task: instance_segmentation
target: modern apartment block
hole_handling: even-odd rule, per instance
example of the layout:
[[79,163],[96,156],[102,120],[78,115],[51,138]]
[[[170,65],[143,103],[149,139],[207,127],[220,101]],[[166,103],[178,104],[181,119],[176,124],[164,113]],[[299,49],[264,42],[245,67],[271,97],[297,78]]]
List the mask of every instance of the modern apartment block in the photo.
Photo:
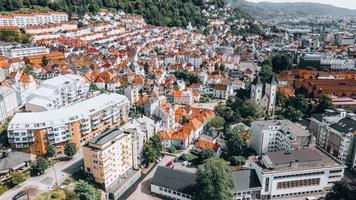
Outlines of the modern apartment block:
[[68,74],[69,75],[62,75],[43,81],[38,89],[30,94],[25,105],[25,110],[35,112],[58,109],[63,107],[83,100],[87,98],[89,91],[90,86],[81,76]]
[[43,55],[47,54],[50,52],[48,48],[44,46],[23,45],[18,44],[17,45],[13,45],[9,47],[3,47],[2,55],[3,55],[9,58],[22,58],[30,56]]
[[16,113],[9,125],[8,130],[8,138],[12,148],[25,152],[40,155],[46,155],[48,145],[51,144],[55,145],[57,154],[62,154],[66,143],[70,141],[78,145],[82,144],[95,136],[99,135],[108,128],[117,127],[123,122],[127,121],[129,105],[129,101],[126,96],[112,93],[110,94],[102,94],[73,105],[55,110],[36,112]]
[[251,147],[259,154],[264,154],[270,152],[285,150],[288,151],[305,148],[312,144],[311,136],[309,132],[296,124],[288,120],[269,120],[267,121],[256,121],[251,123]]
[[309,149],[294,150],[289,152],[287,151],[271,152],[261,156],[250,157],[247,163],[247,167],[255,170],[262,186],[260,199],[285,199],[289,197],[311,196],[311,195],[323,193],[331,189],[331,188],[335,182],[340,181],[343,176],[345,166],[336,161],[327,155],[318,150],[309,148]]
[[84,161],[85,171],[93,176],[96,182],[100,184],[107,190],[114,184],[127,176],[127,174],[133,167],[134,159],[137,159],[134,149],[134,140],[131,134],[125,132],[121,130],[115,129],[110,129],[101,135],[94,138],[87,143],[83,148]]
[[339,161],[355,169],[356,167],[356,134],[356,115],[352,113],[348,113],[342,109],[337,109],[333,110],[327,110],[323,113],[320,113],[312,115],[309,126],[310,131],[315,135],[316,139],[316,145],[323,149],[326,152]]
[[46,13],[42,13],[22,14],[0,15],[0,26],[13,26],[24,27],[30,25],[50,24],[51,23],[59,23],[64,21],[68,21],[68,14],[64,12],[48,12]]
[[17,109],[19,105],[16,95],[16,91],[11,88],[7,87],[0,87],[0,124],[3,124],[6,120],[6,119],[14,114]]

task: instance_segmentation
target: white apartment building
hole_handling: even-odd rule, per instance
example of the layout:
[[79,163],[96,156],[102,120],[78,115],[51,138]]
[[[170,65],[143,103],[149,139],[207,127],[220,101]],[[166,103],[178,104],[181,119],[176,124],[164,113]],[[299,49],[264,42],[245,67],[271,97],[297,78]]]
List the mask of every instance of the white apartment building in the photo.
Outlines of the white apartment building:
[[50,52],[48,48],[44,46],[40,46],[24,45],[17,45],[10,48],[9,48],[2,52],[3,55],[9,58],[21,58],[31,56],[40,55],[44,55],[49,53]]
[[137,158],[137,163],[134,163],[134,168],[137,168],[139,164],[143,163],[143,158],[142,154],[143,150],[143,147],[146,141],[147,141],[153,136],[155,132],[157,132],[159,128],[159,124],[154,122],[154,120],[143,115],[143,116],[139,118],[135,118],[128,122],[124,125],[119,128],[119,130],[121,130],[127,133],[130,133],[136,143],[134,146],[136,146]]
[[83,77],[76,75],[69,74],[67,75],[61,75],[44,81],[40,83],[40,87],[29,95],[25,104],[26,110],[34,112],[50,110],[57,109],[71,104],[77,102],[81,101],[87,98],[89,91],[90,85],[85,81]]
[[133,137],[123,131],[115,129],[111,129],[96,137],[89,141],[89,143],[83,147],[84,163],[85,171],[90,174],[95,178],[95,182],[100,184],[107,190],[114,184],[125,178],[127,174],[133,167],[134,160],[136,157],[133,153]]
[[14,114],[17,109],[19,105],[19,104],[16,97],[16,92],[12,88],[6,87],[0,87],[0,124],[3,124],[6,120],[6,119]]
[[129,102],[126,96],[113,93],[108,94],[102,94],[64,108],[40,112],[30,112],[16,113],[8,127],[8,139],[13,148],[35,154],[40,155],[46,155],[48,143],[57,146],[57,154],[62,154],[66,143],[71,141],[79,145],[84,143],[88,140],[104,131],[108,128],[117,126],[121,123],[127,121],[127,117],[129,108]]
[[0,26],[13,26],[24,27],[30,25],[36,25],[54,23],[59,23],[64,21],[68,21],[68,14],[63,12],[49,12],[47,13],[42,13],[22,14],[15,14],[4,16],[6,15],[1,15],[0,18]]
[[255,121],[251,123],[251,146],[259,155],[271,152],[279,151],[284,150],[289,151],[299,149],[307,148],[311,143],[311,138],[310,133],[298,125],[288,120],[270,120],[266,121]]
[[334,110],[327,110],[323,113],[313,114],[310,120],[309,128],[316,138],[316,144],[334,158],[352,168],[356,169],[356,148],[355,144],[356,120],[356,115],[351,113],[347,113],[344,109],[336,109]]
[[345,166],[336,161],[320,151],[315,149],[300,149],[302,150],[272,152],[260,157],[250,157],[246,165],[250,168],[255,170],[262,186],[261,195],[261,199],[285,199],[289,197],[311,196],[315,194],[324,194],[331,189],[334,183],[341,180],[343,176]]

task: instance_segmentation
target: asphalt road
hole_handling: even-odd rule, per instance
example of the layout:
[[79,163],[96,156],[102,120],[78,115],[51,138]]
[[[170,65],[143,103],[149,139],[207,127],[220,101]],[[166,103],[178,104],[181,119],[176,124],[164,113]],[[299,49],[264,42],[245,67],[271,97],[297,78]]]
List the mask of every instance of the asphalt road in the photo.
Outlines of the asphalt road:
[[0,200],[12,200],[17,194],[18,200],[27,200],[27,192],[30,199],[32,199],[41,193],[52,190],[56,185],[60,186],[64,181],[68,177],[73,173],[78,170],[83,166],[83,158],[82,153],[78,151],[76,155],[71,160],[67,161],[62,161],[57,163],[53,166],[46,170],[46,173],[40,176],[36,177],[32,177],[27,180],[16,187],[9,190],[0,196]]

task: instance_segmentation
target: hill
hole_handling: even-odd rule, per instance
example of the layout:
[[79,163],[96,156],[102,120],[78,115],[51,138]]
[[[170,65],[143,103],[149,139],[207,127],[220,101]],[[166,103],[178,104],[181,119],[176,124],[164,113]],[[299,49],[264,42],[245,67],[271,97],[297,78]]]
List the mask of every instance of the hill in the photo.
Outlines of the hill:
[[356,17],[356,10],[349,9],[345,8],[336,7],[331,5],[315,3],[302,2],[280,3],[263,2],[257,3],[250,2],[243,0],[228,0],[231,5],[239,7],[243,11],[257,18],[271,18],[281,16],[289,16],[293,17],[313,15],[330,15],[343,17],[352,16]]

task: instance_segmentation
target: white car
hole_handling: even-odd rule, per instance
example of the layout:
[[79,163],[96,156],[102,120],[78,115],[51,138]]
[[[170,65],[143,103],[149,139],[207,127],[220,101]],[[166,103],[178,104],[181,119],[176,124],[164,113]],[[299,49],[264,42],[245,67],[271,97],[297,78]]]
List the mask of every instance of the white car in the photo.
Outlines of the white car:
[[182,162],[183,167],[184,166],[186,166],[190,163],[187,161],[186,161]]

